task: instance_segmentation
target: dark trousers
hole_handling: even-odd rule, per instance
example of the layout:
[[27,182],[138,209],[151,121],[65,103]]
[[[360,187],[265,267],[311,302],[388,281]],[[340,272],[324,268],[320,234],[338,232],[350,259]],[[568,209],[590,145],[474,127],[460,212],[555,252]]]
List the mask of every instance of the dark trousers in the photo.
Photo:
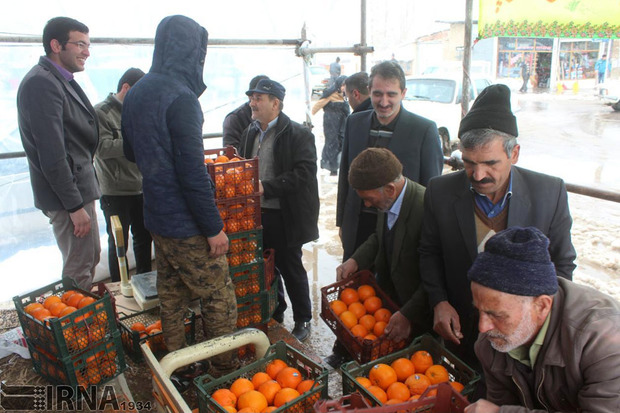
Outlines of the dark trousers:
[[115,196],[107,195],[103,195],[100,200],[102,210],[104,214],[106,222],[106,228],[108,236],[108,253],[109,269],[112,281],[120,281],[120,273],[114,238],[110,220],[110,216],[118,215],[123,229],[123,235],[125,242],[125,251],[127,251],[128,234],[130,227],[133,240],[133,246],[136,263],[136,273],[151,272],[151,249],[152,239],[150,233],[144,226],[143,209],[143,199],[142,195]]
[[529,77],[531,76],[527,75],[522,78],[523,79],[523,83],[522,86],[520,90],[522,92],[527,92]]
[[312,316],[307,273],[302,262],[302,245],[294,246],[288,246],[284,222],[280,210],[263,210],[262,217],[264,249],[274,248],[275,252],[275,262],[276,272],[279,279],[278,304],[274,314],[283,314],[287,307],[284,294],[285,287],[292,305],[294,322],[306,322],[311,320]]

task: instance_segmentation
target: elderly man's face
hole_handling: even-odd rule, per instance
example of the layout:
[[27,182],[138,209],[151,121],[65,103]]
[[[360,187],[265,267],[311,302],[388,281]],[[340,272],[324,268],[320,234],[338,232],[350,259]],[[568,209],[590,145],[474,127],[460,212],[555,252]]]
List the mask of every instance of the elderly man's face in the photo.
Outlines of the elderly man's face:
[[531,297],[522,297],[494,290],[472,281],[471,287],[474,305],[479,310],[479,331],[486,334],[493,348],[500,352],[508,352],[524,344],[530,343],[536,336],[540,328],[540,321],[542,316],[547,314],[539,314],[539,308]]
[[261,93],[253,93],[250,97],[250,102],[249,104],[252,111],[252,119],[257,120],[263,125],[266,125],[279,115],[279,100],[276,98],[271,98],[270,95]]
[[504,150],[502,138],[496,138],[487,144],[477,148],[471,149],[462,149],[462,157],[467,175],[474,189],[479,193],[485,195],[495,203],[501,199],[505,193],[510,175],[511,165],[517,163],[519,154],[519,145],[515,145],[513,149],[510,158]]
[[365,207],[373,207],[383,212],[387,212],[391,207],[395,200],[395,188],[392,183],[380,188],[371,190],[356,190],[357,194],[363,200]]

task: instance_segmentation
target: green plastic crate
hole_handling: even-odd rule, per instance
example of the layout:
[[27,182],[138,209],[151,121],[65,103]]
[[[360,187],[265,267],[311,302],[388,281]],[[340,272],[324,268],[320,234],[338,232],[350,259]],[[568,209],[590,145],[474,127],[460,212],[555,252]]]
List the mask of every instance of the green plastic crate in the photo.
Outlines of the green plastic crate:
[[262,228],[261,228],[250,231],[233,233],[231,234],[227,234],[229,239],[229,249],[227,256],[229,267],[234,267],[259,262],[263,260],[263,247]]
[[27,340],[32,359],[34,370],[43,377],[54,384],[63,384],[75,387],[80,386],[87,387],[93,385],[101,385],[122,373],[126,368],[125,360],[119,332],[115,332],[108,340],[90,348],[78,355],[58,358],[45,351],[40,350]]
[[249,294],[257,294],[267,289],[268,287],[265,281],[265,264],[262,258],[257,262],[234,267],[229,267],[229,274],[235,286],[236,297],[241,298]]
[[[118,323],[121,336],[121,341],[126,352],[134,361],[139,362],[143,360],[143,354],[140,348],[141,343],[148,341],[151,349],[155,353],[167,351],[164,341],[162,332],[149,335],[141,335],[140,332],[132,330],[131,327],[135,322],[140,322],[147,326],[159,320],[159,306],[151,309],[125,316],[121,316]],[[188,308],[185,320],[185,331],[187,343],[191,345],[195,342],[196,317],[194,312]]]
[[216,390],[230,387],[235,380],[241,377],[251,379],[254,374],[260,371],[265,371],[266,365],[274,359],[279,359],[284,361],[290,366],[294,367],[300,371],[304,379],[312,379],[317,383],[314,388],[275,410],[275,412],[300,413],[313,411],[313,406],[318,400],[327,398],[328,372],[324,367],[285,343],[281,341],[269,347],[264,357],[228,375],[215,379],[209,375],[201,376],[193,380],[197,390],[199,409],[200,413],[227,413],[224,409],[209,396]]
[[414,353],[419,350],[425,350],[429,352],[433,358],[434,363],[442,365],[448,370],[451,381],[457,381],[465,386],[462,392],[463,395],[467,395],[473,392],[480,377],[472,368],[468,366],[457,357],[446,349],[437,341],[431,336],[426,334],[416,338],[410,346],[404,349],[380,358],[371,362],[361,365],[355,361],[344,364],[341,368],[342,374],[343,394],[348,394],[357,391],[369,399],[374,406],[381,405],[379,401],[359,383],[354,378],[361,376],[368,377],[369,370],[376,364],[382,363],[390,365],[395,360],[402,357],[409,358]]
[[[113,305],[112,296],[105,291],[100,295],[75,288],[66,288],[64,283],[60,281],[21,296],[17,296],[13,299],[24,334],[34,348],[41,352],[47,353],[56,358],[61,359],[79,354],[108,339],[118,331],[116,324],[116,315]],[[61,318],[53,318],[42,322],[27,314],[23,309],[29,304],[37,302],[42,303],[48,297],[53,295],[60,296],[68,290],[74,290],[95,299],[96,301]]]
[[268,290],[255,294],[247,295],[243,297],[237,297],[237,328],[256,327],[268,323],[276,309],[278,297],[277,279]]

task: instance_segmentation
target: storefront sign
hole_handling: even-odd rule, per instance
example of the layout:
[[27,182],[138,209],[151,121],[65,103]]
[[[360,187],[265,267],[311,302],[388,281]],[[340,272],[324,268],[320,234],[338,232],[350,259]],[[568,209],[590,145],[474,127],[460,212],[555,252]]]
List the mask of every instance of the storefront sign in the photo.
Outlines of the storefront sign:
[[620,5],[619,0],[480,0],[479,23],[479,38],[500,37],[522,37],[599,38],[620,38]]

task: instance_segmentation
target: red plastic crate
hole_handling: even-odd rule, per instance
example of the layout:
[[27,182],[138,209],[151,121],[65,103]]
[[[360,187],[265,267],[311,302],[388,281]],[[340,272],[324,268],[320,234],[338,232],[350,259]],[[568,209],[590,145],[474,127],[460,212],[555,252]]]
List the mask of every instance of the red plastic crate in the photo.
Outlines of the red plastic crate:
[[[33,347],[39,351],[60,359],[79,354],[108,339],[118,331],[116,324],[116,315],[112,306],[112,297],[103,286],[99,291],[105,291],[101,296],[75,288],[65,288],[64,282],[60,281],[47,286],[22,296],[17,296],[13,299],[24,334]],[[37,302],[43,303],[45,299],[53,295],[59,297],[68,290],[75,290],[86,296],[94,298],[96,301],[61,318],[54,318],[41,322],[25,312],[24,308],[29,304]]]
[[[319,401],[315,405],[315,412],[319,413],[332,412],[336,412],[343,413],[347,412],[362,413],[398,413],[402,412],[413,413],[463,413],[465,408],[469,403],[466,398],[446,383],[442,383],[437,385],[429,387],[425,393],[418,400],[405,402],[400,404],[358,408],[345,404],[339,407],[337,403],[332,403]],[[427,394],[434,389],[438,392],[435,396],[430,396]]]
[[347,412],[357,409],[369,408],[371,406],[361,394],[357,392],[343,396],[335,400],[320,400],[315,404],[314,409],[315,413]]
[[46,351],[33,346],[29,340],[28,344],[35,371],[50,382],[56,384],[64,384],[76,387],[81,386],[100,385],[121,374],[126,368],[125,360],[120,338],[120,334],[117,332],[104,342],[92,347],[78,355],[58,358]]
[[258,229],[261,225],[260,195],[253,195],[240,198],[222,199],[216,200],[216,204],[224,224],[224,230],[227,234]]
[[265,282],[268,287],[274,284],[275,274],[275,249],[266,249],[263,253]]
[[206,163],[207,170],[215,185],[215,199],[225,199],[258,194],[258,185],[259,179],[258,172],[258,158],[250,159],[243,159],[237,155],[234,147],[229,146],[225,148],[205,150],[205,163],[208,160],[213,160],[220,155],[224,155],[231,159],[236,157],[242,160],[222,163]]
[[374,340],[367,340],[354,336],[330,307],[330,303],[338,298],[341,291],[348,287],[356,289],[362,285],[370,285],[376,290],[376,295],[382,299],[383,303],[383,307],[394,313],[400,309],[378,285],[373,274],[369,271],[360,271],[346,279],[321,288],[321,317],[337,337],[339,342],[345,347],[352,358],[360,363],[365,363],[404,348],[410,340],[404,340],[396,342],[389,340],[384,337],[379,337]]
[[260,262],[263,258],[263,250],[262,229],[257,229],[255,230],[231,234],[228,235],[229,241],[229,249],[227,256],[229,267],[237,267],[242,265]]

